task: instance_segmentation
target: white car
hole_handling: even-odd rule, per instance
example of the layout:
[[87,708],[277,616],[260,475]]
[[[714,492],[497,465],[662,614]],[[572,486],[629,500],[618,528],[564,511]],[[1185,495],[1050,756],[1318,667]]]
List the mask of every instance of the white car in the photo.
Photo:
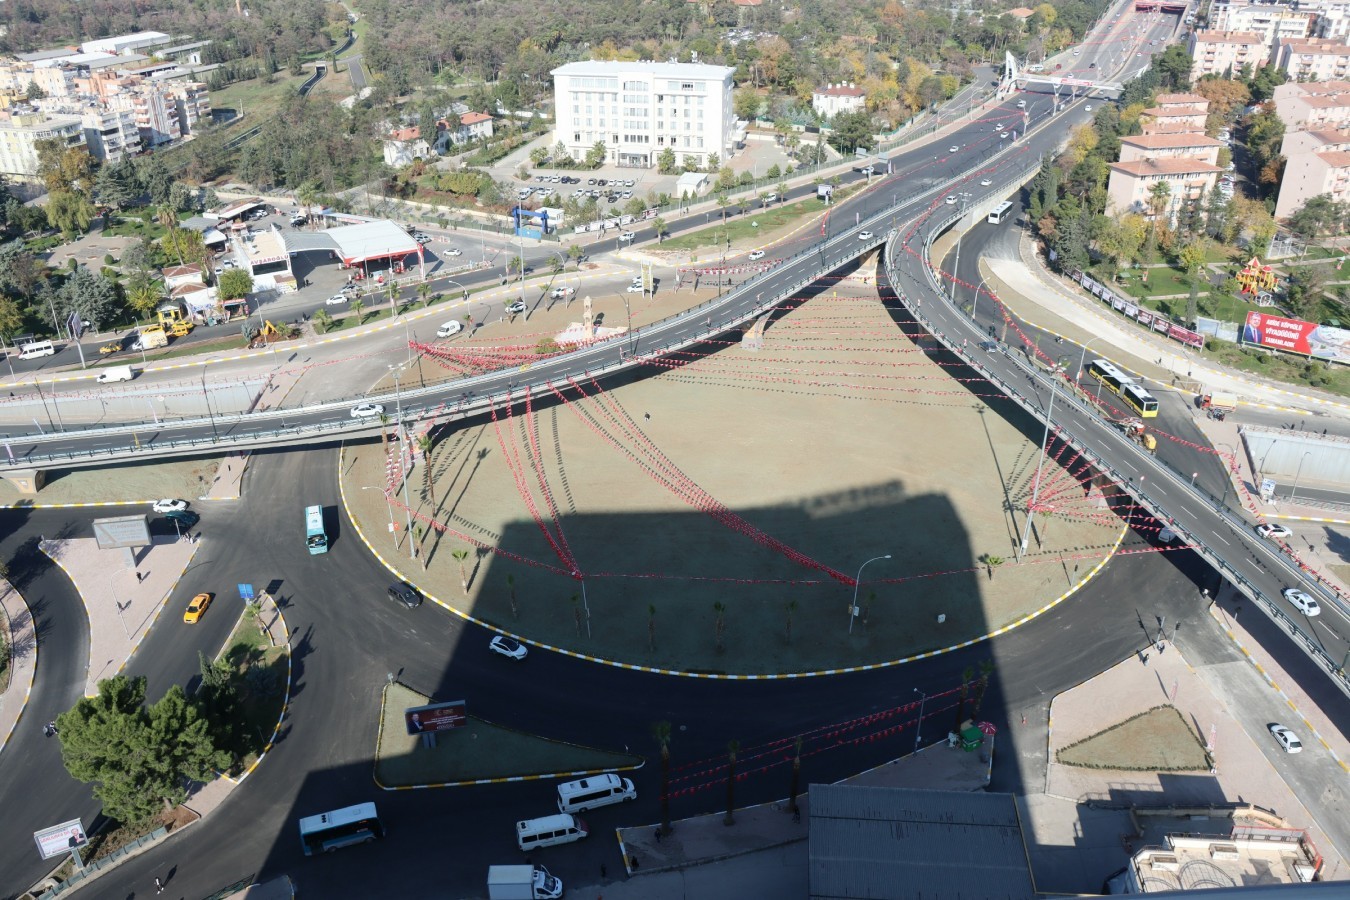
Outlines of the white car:
[[436,334],[437,338],[447,338],[459,333],[463,327],[462,323],[457,320],[452,320],[446,322],[438,328]]
[[353,407],[350,412],[350,416],[355,419],[361,419],[378,417],[384,414],[385,410],[383,406],[379,404],[369,403],[362,403]]
[[1284,588],[1282,592],[1282,596],[1307,616],[1312,617],[1320,615],[1320,606],[1316,599],[1304,592],[1294,588]]
[[524,301],[516,300],[506,306],[505,309],[506,313],[513,315],[518,315],[524,313],[526,310],[526,305]]
[[1278,524],[1264,524],[1255,527],[1256,534],[1268,539],[1287,539],[1291,537],[1293,533],[1288,527]]
[[776,193],[770,193],[764,197],[765,203],[771,203],[775,202],[779,199],[779,195]]
[[1084,106],[1084,111],[1089,112],[1091,112],[1093,108],[1092,105],[1089,104]]
[[185,501],[180,499],[166,499],[156,500],[152,505],[152,510],[156,513],[166,513],[186,510],[189,504]]
[[517,661],[524,660],[528,653],[527,648],[519,642],[503,635],[498,635],[492,639],[489,646],[491,651]]
[[765,257],[765,251],[761,249],[756,249],[758,250],[751,251],[748,257],[749,261],[755,261]]
[[1004,131],[1000,133],[1000,139],[1007,139],[1009,136],[1009,132],[1005,131]]
[[626,288],[626,292],[631,293],[643,293],[645,289],[641,283],[633,283]]
[[1286,752],[1292,754],[1300,753],[1303,749],[1300,740],[1286,727],[1277,723],[1271,723],[1268,728],[1272,735]]
[[980,186],[985,187],[992,186],[992,179],[981,179]]
[[448,248],[440,252],[442,252],[445,256],[457,257],[462,255],[462,251],[457,248]]
[[347,295],[340,293],[329,297],[325,302],[325,305],[341,305],[350,301]]
[[958,201],[957,195],[948,195],[945,199],[945,203],[948,205],[955,205]]
[[955,153],[959,152],[960,148],[958,145],[952,145],[949,149],[949,153]]
[[627,243],[632,242],[635,238],[635,232],[621,232],[618,238],[619,242]]
[[858,240],[871,240],[874,238],[874,234],[869,230],[863,230],[858,235]]
[[564,299],[575,294],[575,288],[569,287],[560,287],[553,289],[550,293],[550,297],[553,299]]

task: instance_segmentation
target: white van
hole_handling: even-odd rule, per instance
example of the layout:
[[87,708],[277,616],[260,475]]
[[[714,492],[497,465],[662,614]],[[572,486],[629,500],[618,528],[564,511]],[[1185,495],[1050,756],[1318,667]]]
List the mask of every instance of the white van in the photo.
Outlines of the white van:
[[636,790],[631,780],[612,774],[605,774],[557,785],[558,797],[557,805],[560,812],[567,813],[585,812],[594,808],[636,799]]
[[131,381],[134,377],[134,372],[130,365],[110,367],[99,374],[96,378],[96,382],[101,383],[107,383],[123,381]]
[[55,355],[56,351],[53,342],[49,341],[39,341],[21,345],[19,349],[19,359],[32,359],[42,357]]
[[450,337],[458,333],[462,330],[462,323],[456,320],[451,320],[439,327],[436,333],[437,338],[445,338]]
[[518,821],[516,825],[518,846],[523,851],[577,841],[587,836],[589,830],[581,819],[569,814],[560,814],[528,820]]

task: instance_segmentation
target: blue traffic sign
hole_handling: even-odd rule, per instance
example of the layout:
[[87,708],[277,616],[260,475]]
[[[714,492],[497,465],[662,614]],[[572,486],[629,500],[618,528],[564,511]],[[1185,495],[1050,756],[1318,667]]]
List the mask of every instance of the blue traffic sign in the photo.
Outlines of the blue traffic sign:
[[253,600],[255,596],[254,588],[252,584],[241,583],[237,585],[239,594],[241,598],[245,603]]

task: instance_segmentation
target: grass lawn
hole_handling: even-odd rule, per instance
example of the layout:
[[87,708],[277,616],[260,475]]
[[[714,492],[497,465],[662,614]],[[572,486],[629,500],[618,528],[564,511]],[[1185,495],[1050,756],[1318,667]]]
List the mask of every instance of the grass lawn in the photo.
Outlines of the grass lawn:
[[[1122,285],[1131,296],[1146,300],[1154,296],[1174,294],[1188,294],[1190,290],[1189,280],[1183,272],[1170,267],[1141,270],[1130,270],[1130,278]],[[1147,282],[1142,276],[1147,272]]]
[[1134,716],[1058,751],[1057,760],[1062,764],[1089,768],[1155,772],[1208,771],[1211,761],[1200,740],[1177,709],[1169,705],[1157,707]]
[[[235,336],[175,346],[172,342],[166,350],[146,352],[145,362],[157,362],[225,349],[236,348],[242,350],[247,348],[241,337]],[[123,350],[105,357],[98,356],[96,348],[86,345],[86,358],[90,368],[112,365],[142,364],[142,359],[140,351]]]
[[251,79],[234,83],[221,90],[211,92],[211,104],[214,109],[233,109],[250,116],[255,123],[262,118],[275,112],[288,94],[297,89],[312,75],[308,70],[297,76],[292,76],[285,69],[272,76],[270,83],[264,78]]
[[751,238],[758,234],[766,234],[796,222],[803,218],[821,213],[827,206],[817,198],[810,198],[803,201],[749,210],[745,214],[729,217],[724,226],[715,212],[709,227],[662,242],[659,249],[668,250],[692,250],[707,247],[715,247],[725,243],[728,239],[734,241]]
[[165,233],[165,228],[156,220],[156,211],[152,208],[147,207],[138,209],[130,209],[114,215],[114,222],[103,229],[101,233],[108,236],[139,237],[147,236],[153,239],[160,239]]
[[420,747],[421,737],[407,735],[403,712],[406,708],[436,702],[396,682],[385,689],[375,780],[387,787],[445,783],[515,776],[564,775],[569,773],[630,768],[642,763],[642,757],[574,745],[504,728],[471,716],[464,727],[439,735],[436,748]]
[[1204,352],[1206,357],[1237,369],[1296,386],[1313,387],[1343,396],[1350,396],[1350,370],[1342,366],[1327,367],[1325,363],[1312,361],[1302,357],[1280,354],[1269,354],[1220,341],[1209,341]]
[[[233,753],[237,762],[230,774],[238,774],[254,762],[272,736],[282,711],[288,668],[287,649],[284,645],[273,647],[255,617],[246,614],[240,619],[218,660],[229,666],[233,683],[239,699],[239,716],[234,725],[234,740],[226,749]],[[230,599],[218,597],[216,602],[230,604]]]

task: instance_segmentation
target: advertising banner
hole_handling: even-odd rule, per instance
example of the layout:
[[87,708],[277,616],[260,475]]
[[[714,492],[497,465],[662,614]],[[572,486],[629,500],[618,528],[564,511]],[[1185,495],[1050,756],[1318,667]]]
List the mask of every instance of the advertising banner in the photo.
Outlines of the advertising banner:
[[1241,336],[1244,342],[1342,363],[1350,363],[1350,330],[1328,326],[1256,312],[1248,312]]
[[40,853],[43,859],[50,859],[70,852],[72,848],[82,846],[88,842],[81,821],[77,819],[35,832],[34,838]]
[[460,700],[405,709],[405,723],[408,735],[415,735],[453,730],[467,724],[466,701]]

